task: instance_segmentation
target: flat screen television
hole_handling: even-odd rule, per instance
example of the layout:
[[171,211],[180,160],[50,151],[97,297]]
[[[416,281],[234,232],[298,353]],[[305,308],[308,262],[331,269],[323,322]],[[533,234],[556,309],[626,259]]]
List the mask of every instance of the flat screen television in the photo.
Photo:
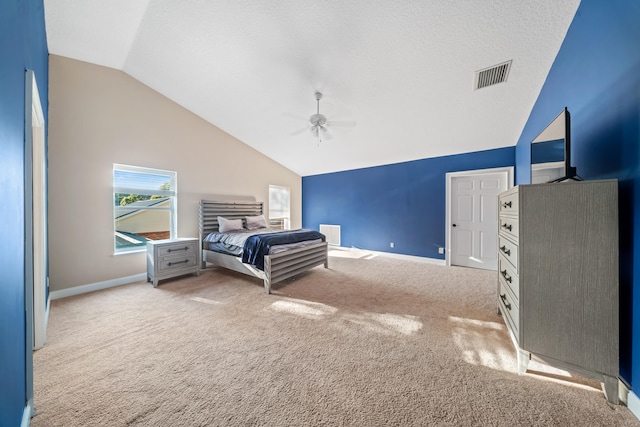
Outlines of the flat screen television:
[[531,182],[559,182],[567,180],[579,180],[575,166],[571,166],[571,116],[566,106],[561,113],[531,142]]

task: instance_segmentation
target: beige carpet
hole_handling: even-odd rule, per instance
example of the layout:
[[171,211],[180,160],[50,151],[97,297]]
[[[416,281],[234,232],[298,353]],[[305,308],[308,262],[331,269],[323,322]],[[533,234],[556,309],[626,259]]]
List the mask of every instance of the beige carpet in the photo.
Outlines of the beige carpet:
[[[31,420],[34,427],[66,426],[468,426],[639,426],[640,422],[623,406],[609,405],[596,383],[578,379],[558,380],[559,372],[516,374],[515,353],[501,318],[496,313],[496,273],[456,267],[443,267],[384,257],[368,258],[365,253],[337,251],[328,270],[319,267],[294,280],[275,286],[273,295],[264,295],[261,281],[225,270],[208,269],[200,275],[161,282],[158,288],[142,282],[52,302],[47,345],[34,354],[36,416]],[[532,363],[534,372],[543,368]]]

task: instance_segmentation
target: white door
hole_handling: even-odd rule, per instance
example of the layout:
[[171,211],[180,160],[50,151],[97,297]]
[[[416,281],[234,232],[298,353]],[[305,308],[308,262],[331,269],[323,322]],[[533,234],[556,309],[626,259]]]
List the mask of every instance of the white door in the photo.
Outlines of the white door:
[[451,177],[450,196],[451,203],[450,212],[450,246],[451,264],[462,266],[493,270],[497,269],[498,200],[498,194],[507,189],[507,173],[485,173]]

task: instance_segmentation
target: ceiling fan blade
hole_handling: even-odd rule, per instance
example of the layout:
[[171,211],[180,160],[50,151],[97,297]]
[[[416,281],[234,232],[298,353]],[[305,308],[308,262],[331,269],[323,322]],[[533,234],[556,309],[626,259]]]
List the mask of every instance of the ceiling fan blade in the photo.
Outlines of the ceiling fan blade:
[[296,136],[301,134],[309,130],[309,126],[306,126],[302,128],[292,132],[291,133],[290,135],[292,136]]
[[326,123],[328,126],[337,127],[353,127],[357,125],[356,121],[335,121],[331,120]]

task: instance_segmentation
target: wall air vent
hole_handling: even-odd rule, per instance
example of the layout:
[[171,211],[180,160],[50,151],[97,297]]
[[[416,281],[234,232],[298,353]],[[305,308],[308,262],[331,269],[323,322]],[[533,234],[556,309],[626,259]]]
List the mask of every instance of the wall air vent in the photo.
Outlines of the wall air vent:
[[511,60],[488,68],[482,70],[476,71],[475,76],[475,82],[474,89],[478,89],[505,82],[508,76],[512,61]]
[[340,246],[341,242],[341,229],[340,225],[334,225],[320,224],[319,229],[320,233],[324,234],[326,238],[326,242],[330,245],[336,246]]

